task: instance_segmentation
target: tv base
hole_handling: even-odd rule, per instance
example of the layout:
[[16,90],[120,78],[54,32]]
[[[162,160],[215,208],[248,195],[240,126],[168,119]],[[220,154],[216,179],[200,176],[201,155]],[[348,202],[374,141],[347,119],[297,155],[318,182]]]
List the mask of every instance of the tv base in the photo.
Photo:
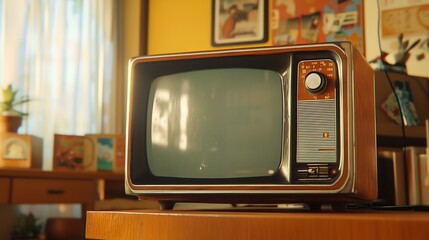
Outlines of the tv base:
[[[296,210],[301,211],[299,210],[310,211],[325,211],[342,212],[347,210],[348,208],[346,203],[339,203],[323,204],[319,203],[297,204],[238,204],[234,203],[230,204],[228,209],[232,211],[250,210],[251,212],[252,210],[265,211],[263,210],[270,211],[276,210],[281,211]],[[176,203],[175,201],[167,201],[163,200],[159,202],[160,210],[171,210],[175,209]],[[192,210],[199,209],[198,202],[194,204],[190,203],[184,208],[179,207],[182,211],[183,209]],[[217,204],[220,205],[220,209],[225,210],[225,204]],[[213,207],[214,208],[208,208],[212,210],[219,208]]]

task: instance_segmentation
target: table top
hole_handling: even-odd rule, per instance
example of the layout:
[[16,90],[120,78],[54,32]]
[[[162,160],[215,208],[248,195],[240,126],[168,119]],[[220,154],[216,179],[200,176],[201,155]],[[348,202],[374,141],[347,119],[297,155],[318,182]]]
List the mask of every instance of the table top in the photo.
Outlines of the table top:
[[87,223],[86,238],[91,239],[214,239],[340,239],[387,239],[391,240],[398,239],[426,239],[429,234],[429,212],[415,211],[406,211],[356,210],[341,212],[322,211],[318,212],[271,209],[235,209],[213,210],[156,210],[102,211],[87,211]]
[[124,173],[112,172],[104,171],[106,172],[100,171],[93,171],[71,170],[44,170],[32,168],[27,169],[13,168],[0,168],[0,177],[26,177],[49,178],[74,179],[85,179],[89,180],[94,179],[117,180],[124,180]]

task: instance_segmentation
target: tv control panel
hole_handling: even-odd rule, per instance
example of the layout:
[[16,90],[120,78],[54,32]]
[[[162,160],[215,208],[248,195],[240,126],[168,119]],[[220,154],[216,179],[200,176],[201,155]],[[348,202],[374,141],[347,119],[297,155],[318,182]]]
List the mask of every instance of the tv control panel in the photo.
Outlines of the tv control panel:
[[306,60],[298,62],[297,77],[297,121],[296,162],[293,170],[293,181],[303,182],[304,181],[312,182],[316,181],[331,181],[337,174],[338,168],[337,131],[337,116],[336,75],[336,64],[330,59],[320,59],[316,60]]

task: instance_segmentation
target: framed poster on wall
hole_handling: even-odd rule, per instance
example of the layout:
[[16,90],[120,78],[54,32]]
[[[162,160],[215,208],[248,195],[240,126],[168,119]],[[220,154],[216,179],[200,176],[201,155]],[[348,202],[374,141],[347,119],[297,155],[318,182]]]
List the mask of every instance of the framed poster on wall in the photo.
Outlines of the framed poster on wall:
[[420,35],[425,36],[429,29],[429,1],[421,1],[427,3],[419,5],[411,4],[413,1],[398,1],[384,2],[380,5],[381,17],[381,34],[383,38],[393,37],[396,38],[399,34],[410,35]]
[[363,54],[364,50],[363,7],[363,0],[320,0],[316,1],[304,0],[273,0],[272,19],[272,45],[285,45],[322,42],[345,41],[351,41]]
[[212,45],[215,46],[230,45],[266,42],[268,38],[268,0],[213,0],[212,5]]
[[[428,53],[429,45],[429,0],[390,0],[388,1],[379,1],[379,16],[380,20],[379,33],[380,51],[391,54],[387,56],[386,61],[391,64],[406,65],[394,70],[406,72],[409,75],[427,77],[429,73],[427,67],[429,63]],[[406,54],[399,55],[394,54],[401,51]]]

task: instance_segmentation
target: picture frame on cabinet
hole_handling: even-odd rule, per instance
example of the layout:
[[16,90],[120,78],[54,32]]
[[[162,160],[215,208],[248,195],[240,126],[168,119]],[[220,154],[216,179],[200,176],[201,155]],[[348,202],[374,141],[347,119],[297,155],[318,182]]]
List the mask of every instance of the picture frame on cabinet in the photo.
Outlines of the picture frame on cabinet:
[[84,137],[79,135],[71,135],[55,134],[54,137],[53,163],[53,169],[56,170],[62,169],[63,170],[83,170],[84,145]]
[[120,134],[85,134],[84,147],[85,150],[83,163],[85,171],[102,171],[123,172],[125,168],[125,136]]

